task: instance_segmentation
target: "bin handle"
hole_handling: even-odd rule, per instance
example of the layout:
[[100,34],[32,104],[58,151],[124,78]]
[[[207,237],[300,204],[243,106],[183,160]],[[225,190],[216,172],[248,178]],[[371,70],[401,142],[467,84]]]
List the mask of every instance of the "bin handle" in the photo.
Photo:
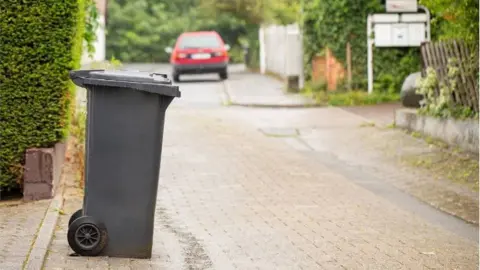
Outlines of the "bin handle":
[[157,73],[153,72],[153,73],[148,74],[152,77],[156,75],[163,77],[163,78],[168,79],[168,76],[165,74],[161,73]]
[[92,72],[95,72],[106,71],[102,69],[97,69],[95,70],[73,70],[69,72],[69,76],[70,78],[76,85],[84,88],[85,87],[84,82],[85,78]]

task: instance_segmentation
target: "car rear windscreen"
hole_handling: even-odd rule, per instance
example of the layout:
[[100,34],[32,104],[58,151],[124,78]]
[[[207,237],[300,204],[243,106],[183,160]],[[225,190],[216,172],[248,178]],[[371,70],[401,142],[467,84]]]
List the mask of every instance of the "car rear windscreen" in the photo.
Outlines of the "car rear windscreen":
[[221,44],[218,37],[214,35],[187,35],[189,36],[184,36],[180,39],[179,48],[182,49],[207,48],[217,48],[221,47]]

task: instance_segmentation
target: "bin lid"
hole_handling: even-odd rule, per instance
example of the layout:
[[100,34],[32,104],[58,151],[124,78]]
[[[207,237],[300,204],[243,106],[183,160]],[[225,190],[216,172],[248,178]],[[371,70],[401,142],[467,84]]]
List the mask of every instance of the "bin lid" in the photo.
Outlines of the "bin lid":
[[86,87],[90,85],[107,86],[136,89],[154,93],[178,97],[182,96],[178,86],[172,85],[172,81],[168,79],[167,74],[128,70],[79,70],[70,72],[70,77],[77,86]]

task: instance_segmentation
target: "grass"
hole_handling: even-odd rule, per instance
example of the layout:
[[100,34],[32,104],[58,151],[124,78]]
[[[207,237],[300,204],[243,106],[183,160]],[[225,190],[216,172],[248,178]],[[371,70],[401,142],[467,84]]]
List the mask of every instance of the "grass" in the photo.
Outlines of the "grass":
[[374,92],[370,94],[365,91],[361,90],[343,91],[328,91],[326,82],[321,81],[313,83],[311,82],[306,84],[306,87],[301,91],[306,95],[314,99],[316,103],[321,105],[340,106],[349,106],[372,105],[385,103],[396,102],[400,100],[400,96],[398,93],[378,92]]
[[371,105],[394,102],[398,101],[400,98],[399,94],[379,93],[375,93],[369,94],[363,91],[351,91],[349,92],[320,92],[315,95],[315,100],[317,103],[330,105],[331,106],[348,106]]
[[414,156],[404,156],[402,160],[411,166],[426,169],[439,178],[446,178],[452,182],[465,185],[471,189],[478,192],[479,188],[478,186],[479,172],[479,166],[478,159],[466,153],[461,154],[450,151],[436,151],[432,153]]
[[432,147],[436,149],[430,152],[418,155],[410,155],[402,156],[401,160],[411,166],[426,169],[438,178],[446,178],[452,182],[464,185],[475,191],[479,192],[479,160],[477,155],[463,151],[458,148],[449,146],[448,144],[441,140],[428,136],[422,134],[418,132],[410,132],[409,134],[413,137],[424,141]]
[[223,101],[222,104],[224,106],[231,106],[233,103],[229,100],[227,101]]
[[364,122],[359,125],[361,127],[374,127],[376,126],[375,122]]
[[396,126],[395,122],[393,122],[389,124],[385,127],[388,129],[392,129],[397,127]]
[[432,146],[434,146],[445,149],[450,148],[448,144],[443,141],[421,133],[416,131],[411,131],[413,132],[406,132],[408,133],[413,137],[415,138],[424,140],[427,143]]
[[71,130],[72,149],[73,163],[75,167],[76,172],[76,176],[80,187],[83,188],[84,186],[84,177],[85,151],[86,125],[85,127],[86,121],[86,113],[84,110],[80,110],[72,119]]

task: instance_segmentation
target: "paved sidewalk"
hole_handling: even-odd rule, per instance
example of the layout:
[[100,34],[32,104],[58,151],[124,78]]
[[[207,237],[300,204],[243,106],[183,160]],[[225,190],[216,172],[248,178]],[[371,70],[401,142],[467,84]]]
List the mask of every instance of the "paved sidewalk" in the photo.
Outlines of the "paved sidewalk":
[[[328,160],[336,160],[345,167],[350,167],[367,172],[372,178],[374,174],[385,183],[391,184],[400,189],[439,209],[473,223],[478,224],[478,157],[472,157],[463,153],[458,153],[452,149],[444,149],[408,135],[401,130],[391,128],[394,118],[394,113],[401,105],[396,103],[367,106],[359,106],[336,108],[315,108],[306,109],[298,108],[294,110],[265,109],[245,110],[241,112],[235,112],[235,116],[240,116],[248,123],[254,123],[260,128],[273,129],[274,136],[281,137],[296,135],[303,141],[296,144],[308,144],[311,150],[323,156],[329,156]],[[231,84],[240,97],[253,103],[254,99],[263,100],[263,96],[275,95],[287,99],[292,98],[278,90],[280,83],[271,78],[257,74],[238,76]]]
[[375,123],[375,124],[383,126],[390,125],[394,122],[395,116],[395,111],[403,106],[399,103],[389,103],[387,104],[369,105],[363,106],[359,106],[343,107],[341,108],[345,110],[366,119]]
[[340,172],[350,171],[359,177],[364,174],[366,178],[379,178],[380,184],[392,186],[418,198],[423,201],[435,207],[474,223],[478,223],[479,201],[478,192],[473,189],[478,186],[478,159],[430,144],[423,140],[412,136],[399,129],[380,127],[370,126],[368,122],[347,112],[340,108],[329,107],[327,108],[299,109],[290,110],[266,109],[244,110],[237,108],[228,111],[232,117],[236,118],[235,122],[241,121],[255,126],[268,136],[286,140],[304,152],[313,152],[309,156],[314,155],[317,162],[337,166]]
[[[154,254],[152,260],[137,260],[106,258],[88,258],[68,257],[69,250],[65,234],[68,215],[63,216],[44,269],[413,269],[478,269],[478,245],[431,224],[350,181],[321,164],[292,149],[284,143],[262,135],[254,126],[237,121],[222,109],[173,108],[169,109],[166,129],[155,225]],[[80,200],[69,200],[65,213],[70,214],[80,207]]]
[[50,199],[41,201],[26,203],[20,202],[0,202],[0,270],[20,270],[26,260],[32,245],[37,235],[37,231],[41,224],[50,203]]
[[229,79],[225,81],[225,90],[228,95],[230,105],[269,107],[297,107],[314,106],[314,101],[300,94],[289,94],[285,93],[285,88],[286,86],[276,79],[256,73],[246,73],[232,73]]

